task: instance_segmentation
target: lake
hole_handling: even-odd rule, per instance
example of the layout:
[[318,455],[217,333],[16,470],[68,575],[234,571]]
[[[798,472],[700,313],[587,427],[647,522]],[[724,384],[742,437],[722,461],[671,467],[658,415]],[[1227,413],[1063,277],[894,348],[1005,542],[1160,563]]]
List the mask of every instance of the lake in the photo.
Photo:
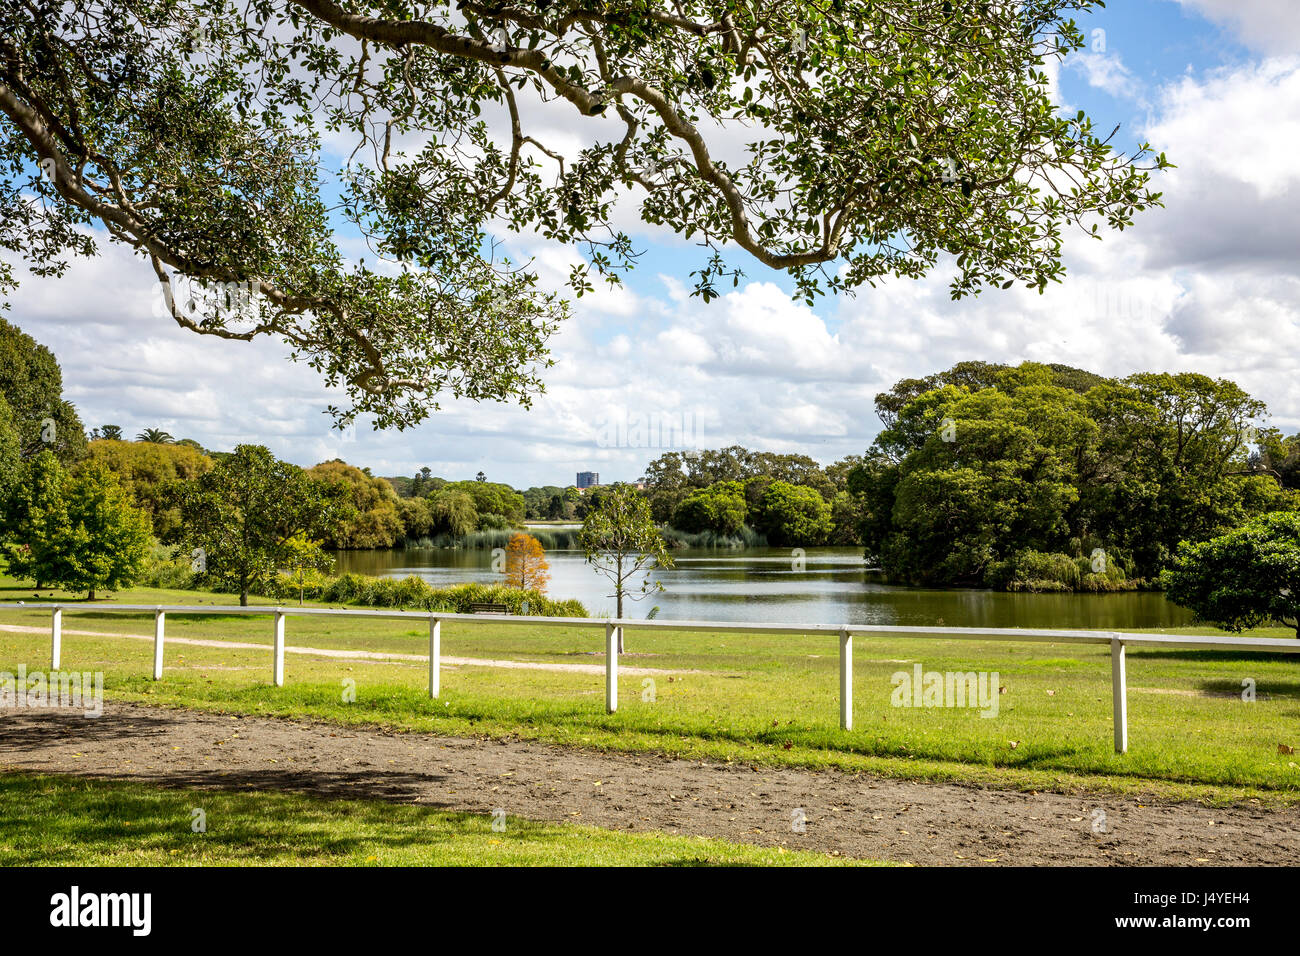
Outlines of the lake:
[[[858,548],[810,548],[798,565],[789,549],[756,548],[736,550],[682,550],[673,552],[676,568],[654,573],[666,590],[625,604],[627,618],[645,617],[656,604],[659,618],[682,620],[722,620],[793,623],[924,625],[1115,629],[1182,626],[1191,623],[1191,613],[1170,603],[1158,592],[1127,592],[1111,594],[1026,594],[967,589],[921,589],[883,584],[866,565]],[[391,577],[414,575],[437,587],[468,582],[498,583],[503,576],[492,571],[490,550],[412,549],[338,552],[336,570]],[[609,583],[585,562],[581,551],[548,551],[551,579],[548,595],[559,599],[578,598],[595,617],[612,616],[615,606]]]

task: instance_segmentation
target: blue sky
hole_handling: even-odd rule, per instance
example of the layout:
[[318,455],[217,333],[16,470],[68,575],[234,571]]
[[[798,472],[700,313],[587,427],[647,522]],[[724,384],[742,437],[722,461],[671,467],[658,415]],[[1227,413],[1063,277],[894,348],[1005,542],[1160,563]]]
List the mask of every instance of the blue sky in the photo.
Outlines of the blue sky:
[[[807,453],[824,462],[865,451],[879,427],[871,398],[901,377],[926,374],[965,359],[1066,362],[1114,376],[1144,370],[1195,371],[1232,378],[1268,403],[1277,426],[1300,431],[1300,162],[1300,2],[1289,0],[1112,0],[1108,8],[1080,19],[1091,48],[1068,59],[1058,78],[1061,102],[1088,111],[1102,128],[1123,124],[1115,142],[1126,149],[1147,138],[1180,167],[1162,178],[1168,207],[1140,215],[1134,229],[1102,242],[1066,241],[1066,284],[1042,296],[1015,289],[953,304],[944,269],[920,281],[889,281],[849,299],[823,299],[812,309],[789,299],[789,280],[736,252],[730,259],[747,273],[739,288],[707,306],[689,295],[689,273],[703,262],[700,249],[661,233],[633,232],[644,256],[622,289],[583,298],[553,344],[556,366],[547,373],[547,392],[533,408],[449,402],[429,422],[405,433],[333,432],[323,409],[335,400],[309,368],[287,364],[283,346],[201,340],[158,315],[149,266],[105,242],[99,259],[77,264],[61,282],[28,279],[12,300],[10,319],[53,349],[63,365],[66,392],[90,426],[113,421],[132,434],[151,425],[219,449],[252,440],[303,466],[337,456],[381,474],[409,474],[424,465],[452,479],[479,472],[517,486],[572,483],[576,470],[598,470],[604,480],[636,479],[647,461],[665,450],[739,443],[755,449]],[[576,254],[522,237],[507,237],[515,256],[533,256],[545,282],[558,286]]]

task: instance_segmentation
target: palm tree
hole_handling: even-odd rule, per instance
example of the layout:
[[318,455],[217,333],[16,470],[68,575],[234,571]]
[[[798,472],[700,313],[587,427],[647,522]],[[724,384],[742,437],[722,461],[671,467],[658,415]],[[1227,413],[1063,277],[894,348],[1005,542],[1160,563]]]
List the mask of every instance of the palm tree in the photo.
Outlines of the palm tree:
[[151,428],[146,429],[137,436],[137,441],[162,444],[167,444],[174,443],[175,439],[168,433],[159,429]]

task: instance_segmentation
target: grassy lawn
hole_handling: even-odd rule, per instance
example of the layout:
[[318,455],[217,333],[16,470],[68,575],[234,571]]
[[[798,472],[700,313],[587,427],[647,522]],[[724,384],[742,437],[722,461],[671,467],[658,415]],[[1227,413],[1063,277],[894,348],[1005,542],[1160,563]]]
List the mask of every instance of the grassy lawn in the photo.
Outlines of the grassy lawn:
[[[946,780],[1033,789],[1081,789],[1221,801],[1257,798],[1269,804],[1300,803],[1300,757],[1279,752],[1279,745],[1300,746],[1300,661],[1280,655],[1129,649],[1129,754],[1112,753],[1109,651],[1106,647],[857,637],[855,643],[855,729],[838,729],[838,648],[834,637],[628,631],[626,665],[678,671],[652,678],[622,673],[618,714],[604,713],[603,674],[445,666],[440,700],[428,700],[424,663],[360,661],[287,654],[285,688],[271,687],[270,618],[168,615],[167,636],[268,644],[267,650],[168,645],[164,681],[151,681],[152,644],[143,641],[77,636],[69,630],[152,634],[152,616],[86,612],[64,613],[64,669],[103,670],[109,699],[249,714],[282,715],[454,735],[510,736],[598,748],[658,752],[693,758],[841,769],[917,779]],[[603,664],[603,628],[526,628],[485,622],[443,624],[444,656]],[[997,671],[1002,688],[997,718],[982,718],[976,709],[891,707],[892,674],[916,663],[934,671]],[[424,654],[428,629],[400,621],[289,617],[287,645]],[[48,668],[48,634],[0,633],[0,670]],[[224,595],[139,589],[113,595],[121,603],[228,603]],[[0,623],[49,627],[47,612],[3,610]],[[33,600],[32,592],[9,583],[0,600]],[[1244,703],[1239,695],[1244,678],[1256,681],[1257,702]],[[343,700],[346,680],[355,681],[356,702]],[[1290,637],[1286,629],[1260,629],[1259,635]]]
[[[0,774],[0,866],[302,865],[357,866],[610,865],[851,865],[855,862],[805,852],[763,848],[717,840],[652,833],[634,834],[566,824],[546,824],[506,817],[504,832],[493,831],[491,817],[374,801],[328,800],[293,794],[258,792],[237,793],[164,789],[128,783],[84,780],[50,775]],[[193,832],[194,809],[202,809],[207,832]]]

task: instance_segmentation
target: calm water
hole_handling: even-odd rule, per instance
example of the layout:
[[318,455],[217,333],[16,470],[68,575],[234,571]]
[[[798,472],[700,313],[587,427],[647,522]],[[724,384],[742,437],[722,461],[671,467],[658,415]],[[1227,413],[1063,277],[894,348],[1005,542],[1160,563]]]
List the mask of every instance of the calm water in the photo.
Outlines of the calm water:
[[[808,548],[803,567],[795,568],[789,549],[687,550],[673,552],[676,568],[654,573],[666,590],[624,606],[627,617],[643,617],[657,604],[661,619],[783,622],[1122,629],[1190,624],[1190,613],[1167,602],[1159,592],[1131,592],[1115,594],[1018,594],[973,590],[928,590],[879,584],[856,548]],[[434,585],[501,581],[501,575],[491,572],[491,552],[420,549],[338,553],[336,570],[394,577],[417,576]],[[551,573],[550,596],[579,599],[596,616],[613,615],[614,604],[609,583],[586,564],[580,551],[548,551]]]

